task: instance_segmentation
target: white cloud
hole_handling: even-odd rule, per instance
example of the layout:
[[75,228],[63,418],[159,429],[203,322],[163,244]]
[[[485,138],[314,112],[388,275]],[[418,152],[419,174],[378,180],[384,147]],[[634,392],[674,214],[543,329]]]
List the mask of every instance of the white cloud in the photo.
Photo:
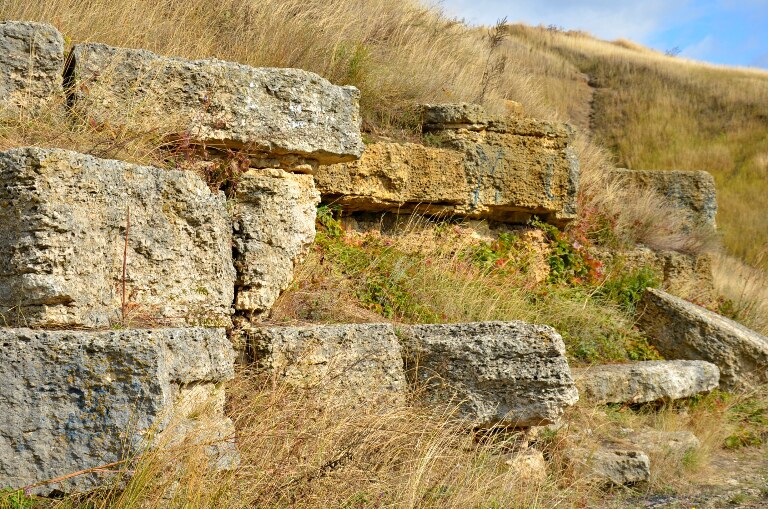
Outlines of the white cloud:
[[614,0],[552,0],[548,1],[534,0],[442,0],[440,3],[449,14],[464,18],[471,23],[480,24],[491,24],[505,15],[511,23],[520,21],[530,24],[557,25],[569,29],[578,29],[587,31],[598,37],[606,39],[627,38],[642,42],[654,33],[680,21],[680,17],[685,15],[685,8],[690,6],[692,0],[655,0],[618,2]]
[[716,39],[711,35],[707,35],[706,37],[684,48],[683,49],[680,55],[683,57],[693,59],[703,60],[712,53],[716,46]]

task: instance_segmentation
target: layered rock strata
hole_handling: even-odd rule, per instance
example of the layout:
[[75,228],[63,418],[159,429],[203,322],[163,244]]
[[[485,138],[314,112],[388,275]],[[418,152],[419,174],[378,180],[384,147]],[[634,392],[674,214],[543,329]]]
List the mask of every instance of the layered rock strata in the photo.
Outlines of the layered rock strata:
[[427,139],[440,147],[413,144],[377,143],[369,145],[359,162],[321,167],[316,174],[317,185],[324,201],[341,205],[346,212],[367,211],[395,211],[399,213],[414,212],[516,223],[525,223],[533,216],[562,225],[575,217],[580,164],[571,148],[572,131],[568,125],[517,117],[491,117],[475,104],[426,106],[424,127]]
[[621,403],[642,403],[656,401],[667,401],[691,397],[701,393],[706,393],[718,387],[720,373],[717,366],[709,362],[680,360],[678,361],[650,361],[627,364],[605,365],[574,369],[573,374],[582,400],[592,404]]
[[235,273],[232,262],[231,226],[223,193],[212,193],[204,181],[194,173],[164,170],[94,157],[58,149],[20,148],[0,153],[0,309],[5,325],[40,327],[108,327],[116,324],[135,325],[229,324],[233,297]]
[[158,118],[163,118],[165,126],[174,127],[189,143],[241,151],[251,156],[251,166],[292,168],[298,171],[312,172],[314,165],[338,163],[358,159],[364,148],[360,133],[359,92],[356,88],[336,86],[316,74],[298,69],[254,68],[235,63],[217,60],[191,60],[160,56],[145,50],[109,47],[103,44],[91,43],[74,46],[65,78],[71,86],[71,103],[75,110],[99,123],[123,126],[134,132],[143,132],[156,127]]
[[0,118],[14,117],[22,112],[35,113],[42,107],[63,96],[62,77],[64,66],[64,37],[52,26],[44,23],[11,21],[1,21],[0,26]]
[[638,308],[639,313],[638,326],[649,338],[651,342],[667,359],[695,359],[707,361],[717,365],[720,370],[720,389],[732,391],[752,390],[768,382],[768,338],[730,319],[662,291],[649,288],[645,292]]
[[[20,488],[76,472],[130,459],[152,445],[151,437],[158,436],[167,428],[191,438],[198,429],[208,440],[212,434],[220,436],[214,461],[222,465],[237,464],[237,452],[233,445],[234,431],[231,421],[223,416],[223,395],[218,384],[233,377],[234,353],[223,329],[188,328],[183,329],[133,330],[96,332],[74,331],[35,331],[27,329],[0,329],[0,388],[0,486]],[[49,494],[55,490],[68,492],[92,489],[103,480],[97,472],[92,472],[29,488],[32,493]],[[201,406],[208,408],[206,421],[194,417]],[[173,437],[177,441],[186,437]]]
[[405,364],[409,378],[431,403],[438,405],[458,405],[458,415],[474,427],[487,427],[497,425],[522,427],[556,423],[568,406],[572,405],[579,399],[565,355],[565,348],[561,336],[550,327],[517,321],[438,325],[418,325],[399,328],[398,333],[404,346]]

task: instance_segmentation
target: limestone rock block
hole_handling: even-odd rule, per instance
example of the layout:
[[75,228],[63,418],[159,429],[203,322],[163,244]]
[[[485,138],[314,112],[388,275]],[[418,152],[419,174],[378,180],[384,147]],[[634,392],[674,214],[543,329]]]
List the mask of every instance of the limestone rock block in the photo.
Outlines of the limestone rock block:
[[[19,148],[0,153],[0,313],[4,325],[39,327],[108,327],[117,323],[137,325],[209,324],[226,326],[230,321],[235,275],[232,260],[231,225],[223,193],[212,193],[204,181],[192,172],[169,171],[98,158],[59,149]],[[126,231],[128,236],[125,281],[126,305],[123,317],[123,267]]]
[[[202,405],[210,410],[205,419],[216,423],[219,430],[230,430],[228,447],[223,439],[220,452],[230,456],[211,459],[224,465],[238,462],[232,443],[232,423],[224,416],[220,405],[208,401],[216,386],[234,376],[234,352],[223,329],[171,329],[103,331],[35,331],[27,329],[0,329],[0,449],[0,486],[18,488],[75,472],[131,458],[153,444],[148,443],[149,436],[181,423],[181,428],[191,433],[195,426],[194,419],[204,420],[193,409]],[[55,490],[69,492],[90,490],[102,481],[98,473],[91,473],[35,488],[33,493],[48,494]]]
[[489,124],[491,119],[482,106],[476,104],[466,103],[449,103],[445,104],[426,104],[422,106],[422,119],[423,125],[429,129],[449,129],[454,128],[481,129]]
[[602,365],[586,368],[574,369],[573,373],[582,401],[594,404],[621,403],[642,403],[663,400],[673,400],[691,397],[698,394],[708,392],[718,387],[719,373],[717,366],[708,362],[679,360],[680,361],[650,361],[627,364]]
[[712,175],[705,171],[660,171],[617,169],[613,172],[628,184],[644,189],[651,189],[666,197],[675,207],[684,211],[693,226],[716,227],[717,204],[715,183]]
[[235,306],[237,311],[251,321],[255,321],[267,314],[280,294],[293,281],[294,266],[307,252],[314,240],[316,208],[321,198],[315,188],[312,176],[290,173],[277,169],[250,170],[238,181],[234,203],[234,247],[237,282]]
[[251,328],[247,332],[249,349],[253,360],[260,370],[277,374],[289,383],[301,388],[318,388],[330,398],[341,397],[354,404],[375,403],[404,403],[407,384],[403,368],[401,348],[393,327],[388,324],[351,324],[320,326]]
[[516,321],[439,325],[419,325],[399,328],[399,335],[403,343],[407,374],[418,388],[423,388],[428,400],[435,404],[457,404],[459,417],[477,427],[488,427],[498,424],[519,427],[556,423],[566,407],[572,405],[579,399],[565,355],[565,348],[561,336],[551,327]]
[[72,98],[75,108],[84,115],[97,121],[141,131],[155,126],[158,118],[163,118],[166,125],[176,125],[184,130],[192,143],[247,151],[255,155],[294,156],[325,164],[356,160],[364,149],[360,131],[359,92],[356,88],[336,86],[316,74],[298,69],[254,68],[235,63],[216,60],[190,60],[160,56],[145,50],[118,48],[92,43],[75,46],[66,78],[74,85]]
[[[369,145],[359,161],[346,164],[320,167],[315,175],[318,188],[324,201],[341,204],[346,212],[366,212],[391,211],[406,214],[413,212],[489,220],[510,223],[525,223],[534,216],[561,225],[575,218],[579,175],[579,163],[570,146],[572,133],[567,125],[516,117],[490,119],[487,124],[473,124],[472,129],[450,127],[428,133],[442,146],[438,148],[414,144],[378,143]],[[472,112],[461,111],[453,116],[444,111],[439,118],[460,121],[478,121]]]
[[711,311],[659,290],[648,288],[638,306],[638,327],[645,332],[652,344],[667,358],[704,360],[717,365],[720,370],[720,389],[733,391],[750,390],[768,382],[768,338],[736,322]]
[[588,475],[605,484],[622,485],[630,485],[650,480],[650,460],[644,452],[633,450],[621,450],[598,446],[598,447],[591,449],[577,447],[566,450],[566,455],[573,466],[584,475]]
[[62,80],[64,65],[64,38],[53,26],[42,23],[19,21],[0,21],[0,118],[16,116],[21,110],[34,112],[56,97],[63,97]]

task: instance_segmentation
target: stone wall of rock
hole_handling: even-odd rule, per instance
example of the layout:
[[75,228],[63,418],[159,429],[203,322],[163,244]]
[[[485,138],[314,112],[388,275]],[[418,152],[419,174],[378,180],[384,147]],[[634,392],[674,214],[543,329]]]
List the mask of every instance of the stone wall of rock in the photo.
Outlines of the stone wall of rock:
[[[223,193],[212,193],[204,181],[194,173],[162,170],[55,149],[19,148],[0,153],[0,310],[5,324],[36,327],[109,327],[116,324],[157,324],[164,325],[203,324],[230,325],[235,274],[232,262],[231,226]],[[125,266],[125,306],[123,300],[123,262]]]
[[394,211],[407,214],[415,210],[427,214],[439,214],[450,217],[482,218],[511,223],[525,223],[533,216],[562,225],[575,218],[580,164],[571,149],[572,130],[567,125],[516,117],[491,117],[476,105],[451,105],[425,106],[424,128],[428,137],[441,148],[413,144],[379,143],[369,145],[359,161],[341,165],[321,167],[315,177],[324,201],[340,204],[346,212],[365,211]]
[[[80,331],[38,331],[27,329],[0,329],[0,391],[0,485],[19,488],[72,473],[132,458],[150,444],[147,440],[151,433],[160,433],[171,423],[188,427],[187,434],[196,428],[194,422],[183,422],[202,405],[211,405],[205,424],[206,441],[215,433],[223,437],[214,460],[223,465],[235,465],[238,459],[232,422],[223,415],[221,383],[233,377],[234,352],[223,329],[180,329],[132,330],[94,332]],[[55,490],[68,492],[92,489],[102,480],[98,473],[91,473],[32,488],[32,493],[47,494]]]
[[617,169],[613,173],[628,185],[636,186],[642,189],[651,189],[663,196],[673,205],[684,212],[693,227],[705,227],[714,229],[716,225],[717,202],[715,184],[712,175],[704,171],[657,171]]
[[52,26],[45,23],[1,21],[0,26],[0,118],[17,116],[21,110],[31,114],[52,101],[63,97],[62,80],[64,64],[64,37]]

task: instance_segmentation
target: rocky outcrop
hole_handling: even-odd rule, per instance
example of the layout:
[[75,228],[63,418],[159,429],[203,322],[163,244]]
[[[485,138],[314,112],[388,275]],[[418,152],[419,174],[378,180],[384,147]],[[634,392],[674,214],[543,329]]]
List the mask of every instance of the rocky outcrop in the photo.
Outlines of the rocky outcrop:
[[156,129],[158,117],[193,144],[239,150],[250,154],[252,167],[287,168],[309,173],[317,163],[328,164],[356,160],[364,149],[360,133],[359,92],[355,87],[340,87],[313,73],[295,69],[258,68],[217,60],[190,60],[160,56],[145,50],[118,48],[93,43],[74,46],[66,77],[72,88],[71,104],[85,118],[139,132]]
[[22,110],[28,113],[34,113],[54,99],[63,97],[62,84],[62,76],[64,65],[64,38],[53,26],[44,23],[9,21],[1,21],[0,26],[0,118],[17,116]]
[[393,327],[388,324],[355,324],[346,325],[252,328],[247,333],[249,350],[253,361],[260,370],[275,374],[292,385],[299,387],[320,389],[328,398],[343,398],[353,404],[401,404],[405,402],[406,384],[401,349]]
[[708,392],[718,387],[719,373],[717,366],[708,362],[680,360],[682,361],[651,361],[628,364],[605,365],[574,369],[573,374],[582,401],[593,404],[622,403],[642,403],[656,401],[667,401],[691,397],[701,393]]
[[456,404],[459,417],[478,428],[499,425],[520,427],[554,423],[559,419],[566,407],[572,405],[579,399],[565,355],[565,349],[561,336],[549,327],[517,321],[440,325],[419,325],[399,328],[398,333],[403,343],[407,374],[418,389],[423,391],[427,400],[437,405]]
[[638,306],[639,314],[638,325],[645,333],[653,344],[665,357],[673,359],[696,359],[708,361],[718,366],[720,370],[720,388],[727,390],[749,390],[768,382],[768,338],[736,322],[659,290],[648,288]]
[[615,169],[614,174],[628,185],[634,186],[642,189],[651,189],[663,196],[675,207],[684,212],[692,226],[715,228],[716,224],[715,220],[717,211],[716,189],[713,176],[706,171],[656,171],[620,169]]
[[[211,406],[210,398],[223,398],[217,385],[233,376],[234,353],[223,329],[183,329],[131,330],[101,332],[67,331],[35,331],[27,329],[0,329],[0,342],[4,345],[0,354],[0,486],[19,488],[68,474],[131,458],[148,446],[147,440],[170,425],[191,435],[196,426],[193,416],[200,405]],[[213,460],[220,464],[236,464],[237,458],[233,444],[234,430],[231,422],[223,416],[221,402],[214,402],[208,416],[217,433],[225,438],[216,450],[219,456]],[[89,473],[31,489],[35,493],[47,494],[55,490],[67,492],[88,490],[98,485],[101,480],[98,473]]]
[[320,200],[311,176],[288,173],[279,169],[250,170],[242,176],[237,185],[234,200],[234,260],[237,271],[237,283],[235,308],[246,321],[257,321],[269,311],[277,298],[289,285],[293,279],[295,264],[304,256],[314,240],[316,208]]
[[487,219],[511,223],[525,223],[533,216],[561,225],[575,218],[579,173],[578,161],[570,147],[572,132],[567,125],[516,117],[491,117],[476,104],[426,106],[424,129],[429,132],[425,136],[440,148],[412,144],[378,143],[369,145],[359,161],[341,165],[321,167],[316,174],[317,185],[324,201],[340,204],[346,212],[367,211],[393,211],[407,214],[417,209],[420,213]]
[[700,254],[689,254],[672,251],[656,251],[643,247],[639,247],[618,252],[612,250],[604,249],[598,252],[599,259],[613,271],[626,274],[638,271],[642,269],[650,269],[659,280],[664,290],[692,301],[707,305],[715,303],[717,295],[714,283],[712,268],[712,255],[708,253]]
[[232,263],[231,226],[223,194],[211,192],[203,180],[191,172],[170,171],[102,159],[58,149],[20,148],[0,153],[0,312],[6,325],[41,327],[108,327],[115,324],[132,325],[229,324],[235,275]]
[[599,446],[593,449],[581,448],[571,448],[566,451],[566,455],[575,470],[581,474],[591,477],[602,483],[617,485],[630,485],[650,480],[650,460],[644,452],[633,450],[622,450]]

